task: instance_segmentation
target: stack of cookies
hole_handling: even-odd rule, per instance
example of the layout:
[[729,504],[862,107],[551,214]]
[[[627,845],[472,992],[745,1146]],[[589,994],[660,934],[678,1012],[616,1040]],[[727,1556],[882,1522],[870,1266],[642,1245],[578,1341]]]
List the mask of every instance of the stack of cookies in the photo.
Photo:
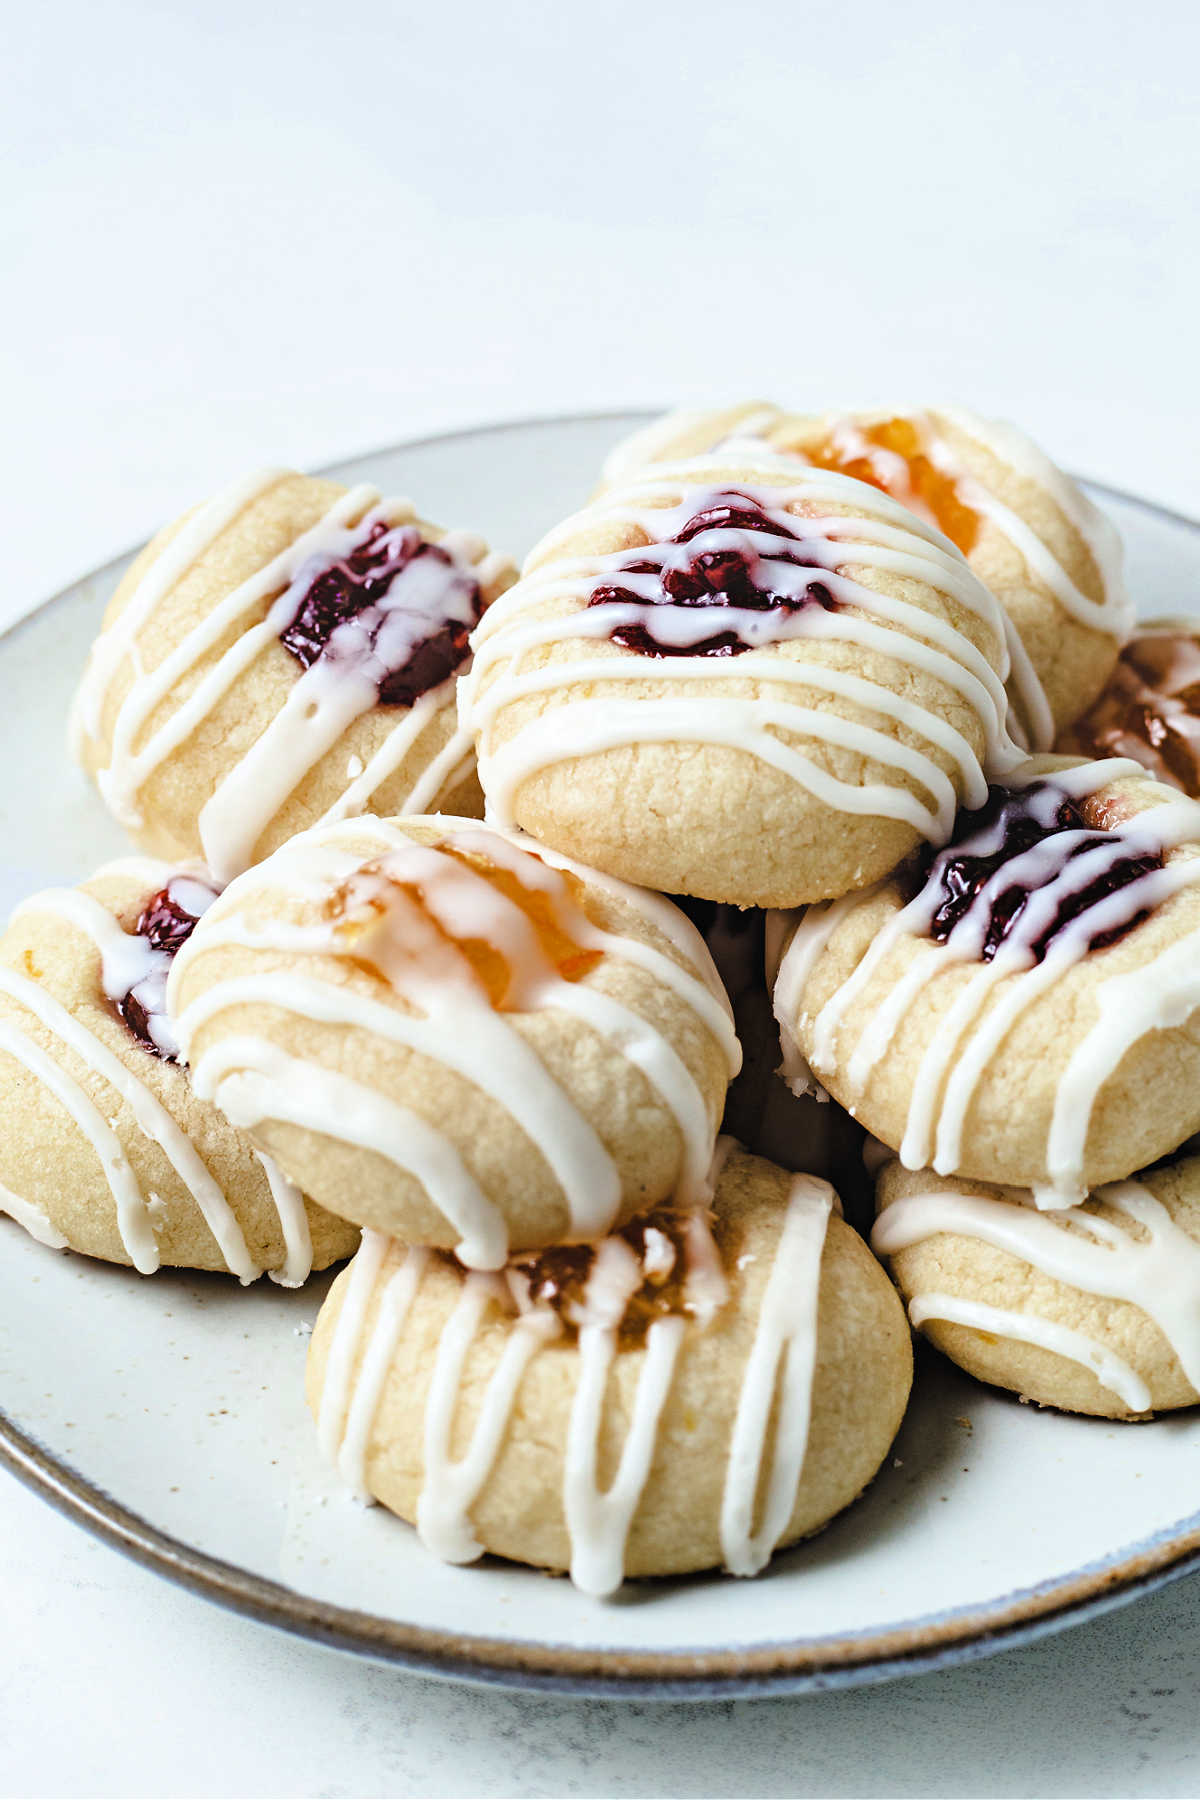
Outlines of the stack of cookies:
[[[0,1206],[43,1241],[151,1272],[161,1264],[297,1283],[352,1254],[320,1308],[307,1373],[319,1440],[353,1490],[394,1510],[451,1562],[490,1552],[570,1575],[596,1595],[630,1577],[722,1568],[748,1575],[851,1503],[884,1462],[912,1386],[910,1322],[972,1375],[1052,1406],[1128,1419],[1200,1398],[1200,1115],[1200,642],[1187,621],[1163,622],[1134,641],[1112,528],[1022,435],[959,412],[801,416],[758,405],[665,419],[614,451],[588,506],[549,532],[517,572],[472,534],[433,527],[405,501],[272,470],[196,509],[149,544],[114,597],[73,709],[75,752],[144,855],[24,903],[0,945]],[[860,1176],[863,1149],[878,1191],[872,1247],[844,1221],[834,1183]]]

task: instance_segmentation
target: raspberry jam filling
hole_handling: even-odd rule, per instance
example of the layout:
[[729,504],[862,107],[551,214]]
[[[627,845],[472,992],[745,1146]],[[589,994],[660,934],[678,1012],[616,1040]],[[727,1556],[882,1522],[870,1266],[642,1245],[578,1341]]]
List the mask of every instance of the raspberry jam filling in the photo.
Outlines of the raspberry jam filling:
[[[716,490],[703,496],[673,537],[628,554],[592,592],[588,607],[606,605],[641,609],[646,619],[622,617],[607,635],[620,646],[653,656],[733,656],[780,637],[779,622],[813,606],[832,612],[838,604],[830,587],[810,571],[828,572],[828,542],[805,540],[797,528],[800,521],[738,490]],[[716,607],[745,615],[706,635],[699,622],[679,618],[681,610]],[[657,620],[656,609],[670,609]]]
[[277,635],[306,670],[317,663],[367,676],[375,685],[381,705],[407,706],[449,678],[468,656],[470,633],[482,614],[480,582],[443,547],[425,540],[413,524],[390,526],[384,519],[370,518],[361,541],[336,560],[323,555],[308,560],[279,604],[289,618]]
[[1158,778],[1193,796],[1200,796],[1200,634],[1162,630],[1135,637],[1123,649],[1108,686],[1087,714],[1066,734],[1069,749],[1090,757],[1129,756],[1144,764]]
[[[1023,788],[990,787],[987,803],[975,811],[960,813],[952,840],[939,851],[923,850],[906,871],[910,898],[920,895],[927,913],[926,934],[943,945],[957,932],[957,943],[978,959],[989,963],[1005,945],[1024,952],[1028,959],[1039,964],[1065,929],[1109,898],[1163,867],[1163,853],[1132,848],[1118,830],[1089,824],[1079,803],[1053,781],[1036,781]],[[1129,907],[1114,924],[1083,925],[1081,952],[1106,948],[1119,940],[1153,910],[1131,895]]]
[[167,979],[174,956],[189,938],[198,920],[217,897],[217,889],[193,875],[178,875],[146,902],[130,937],[130,957],[116,991],[108,994],[123,1022],[147,1051],[170,1063],[178,1060],[179,1048],[166,1008],[165,995]]

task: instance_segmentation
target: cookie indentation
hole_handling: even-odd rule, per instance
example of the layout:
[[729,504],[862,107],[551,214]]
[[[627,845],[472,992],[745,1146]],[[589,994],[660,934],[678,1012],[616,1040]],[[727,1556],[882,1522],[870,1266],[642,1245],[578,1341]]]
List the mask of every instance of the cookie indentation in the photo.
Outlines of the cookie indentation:
[[279,634],[280,642],[308,670],[314,663],[371,677],[383,705],[407,706],[448,679],[468,656],[470,633],[483,611],[480,581],[442,546],[425,540],[414,524],[390,525],[385,519],[369,518],[361,542],[339,557],[314,556],[299,572],[288,594],[296,609]]
[[147,1051],[165,1061],[176,1062],[180,1048],[166,1008],[165,989],[173,957],[189,938],[199,918],[216,897],[217,889],[194,875],[178,875],[146,902],[130,937],[130,959],[117,988],[107,993],[122,1021]]
[[549,1308],[570,1335],[587,1325],[599,1323],[615,1329],[623,1342],[642,1342],[655,1321],[678,1315],[706,1320],[725,1302],[727,1288],[711,1214],[695,1209],[684,1213],[664,1210],[634,1221],[604,1241],[606,1264],[601,1271],[599,1244],[563,1244],[512,1258],[508,1281],[523,1305]]
[[868,425],[849,418],[838,421],[820,444],[804,449],[804,459],[814,466],[839,472],[879,489],[942,531],[966,555],[970,554],[979,536],[980,516],[962,500],[958,478],[937,466],[915,421],[896,417]]
[[433,974],[448,984],[467,984],[482,989],[490,1006],[499,1012],[532,1010],[547,1001],[547,983],[579,981],[599,964],[602,952],[580,941],[589,928],[581,904],[582,884],[568,872],[557,873],[552,891],[526,885],[515,871],[446,841],[430,852],[413,848],[360,869],[332,898],[326,909],[340,948],[360,964],[382,974],[403,991],[418,993]]
[[749,620],[732,622],[729,627],[695,640],[655,619],[653,608],[720,608],[751,614],[794,614],[809,606],[834,611],[838,604],[830,585],[813,572],[829,570],[828,539],[806,540],[798,528],[803,521],[764,507],[752,496],[731,488],[702,495],[692,514],[672,537],[620,558],[611,576],[593,589],[588,606],[613,605],[645,609],[646,619],[618,619],[609,635],[620,646],[653,656],[733,656],[771,640],[771,632],[753,628]]
[[[989,963],[1004,945],[1022,949],[1034,962],[1041,962],[1059,935],[1107,899],[1163,867],[1163,853],[1127,843],[1119,829],[1090,825],[1080,804],[1053,781],[1036,781],[1018,789],[990,786],[984,807],[960,814],[951,840],[940,852],[920,852],[908,873],[910,894],[923,893],[931,907],[927,932],[937,943],[946,943],[960,927],[977,935],[976,956]],[[1090,931],[1084,923],[1081,953],[1111,946],[1147,917],[1152,908],[1133,899],[1117,923]]]

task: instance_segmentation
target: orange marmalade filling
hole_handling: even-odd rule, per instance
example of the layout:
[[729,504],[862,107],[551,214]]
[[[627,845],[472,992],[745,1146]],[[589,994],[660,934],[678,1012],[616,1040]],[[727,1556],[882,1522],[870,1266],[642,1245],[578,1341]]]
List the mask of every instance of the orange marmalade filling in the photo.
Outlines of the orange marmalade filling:
[[[436,852],[441,865],[426,857],[430,874],[409,879],[385,857],[366,865],[343,883],[325,904],[324,917],[333,923],[339,950],[352,962],[403,987],[409,971],[435,981],[440,967],[450,972],[466,961],[495,1011],[522,1011],[525,982],[552,975],[569,982],[578,981],[598,965],[603,953],[580,944],[563,925],[562,914],[583,916],[583,885],[569,872],[556,873],[557,895],[526,889],[512,872],[481,854],[445,841],[416,849]],[[478,883],[468,883],[474,899],[467,908],[455,906],[453,873],[460,870],[480,878],[492,890],[493,902],[494,937],[480,921]],[[505,912],[515,908],[532,929],[533,943],[519,966],[502,948]]]
[[899,503],[927,516],[966,556],[974,546],[979,532],[979,516],[959,499],[955,480],[939,471],[923,452],[920,432],[910,420],[895,418],[868,426],[849,420],[837,424],[822,443],[804,448],[803,455],[814,466],[846,474],[893,496]]

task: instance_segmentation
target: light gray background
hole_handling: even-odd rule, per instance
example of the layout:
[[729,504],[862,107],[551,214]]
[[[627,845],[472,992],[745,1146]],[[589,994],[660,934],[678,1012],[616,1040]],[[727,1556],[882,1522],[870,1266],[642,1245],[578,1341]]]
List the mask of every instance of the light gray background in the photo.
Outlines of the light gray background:
[[[805,405],[948,397],[1019,419],[1072,468],[1200,512],[1194,303],[1200,272],[1194,99],[1200,16],[1192,4],[806,5],[489,4],[74,4],[10,10],[5,19],[0,195],[0,488],[6,503],[0,623],[144,534],[209,488],[265,459],[317,464],[404,436],[507,416],[759,393]],[[0,1786],[6,1794],[1196,1795],[1200,1790],[1200,1627],[1195,1583],[1180,1584],[1128,1611],[997,1661],[849,1695],[694,1709],[559,1702],[433,1685],[282,1639],[174,1591],[87,1539],[9,1481],[0,1479]]]

